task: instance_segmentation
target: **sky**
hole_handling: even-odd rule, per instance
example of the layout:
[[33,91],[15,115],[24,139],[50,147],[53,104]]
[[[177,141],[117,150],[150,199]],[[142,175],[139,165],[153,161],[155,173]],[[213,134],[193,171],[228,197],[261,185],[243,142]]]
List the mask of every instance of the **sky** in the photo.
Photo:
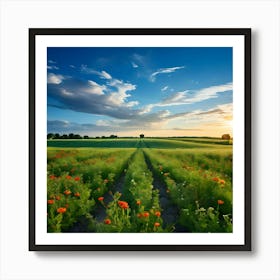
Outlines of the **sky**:
[[138,136],[143,133],[148,137],[195,136],[206,136],[219,137],[223,134],[228,133],[232,136],[232,103],[233,95],[232,72],[232,47],[176,47],[172,48],[158,47],[81,47],[49,47],[47,51],[47,125],[48,133],[54,133],[67,134],[72,133],[94,137],[115,135],[122,136]]

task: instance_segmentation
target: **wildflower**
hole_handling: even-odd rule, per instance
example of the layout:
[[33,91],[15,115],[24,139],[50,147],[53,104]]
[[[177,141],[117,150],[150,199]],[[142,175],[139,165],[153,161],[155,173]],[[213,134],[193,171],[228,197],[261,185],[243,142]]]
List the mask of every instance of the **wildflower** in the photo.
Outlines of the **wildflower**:
[[73,179],[76,181],[80,181],[80,176],[79,178],[78,176]]
[[65,190],[64,193],[66,195],[70,195],[71,193],[71,191],[69,190]]
[[160,172],[161,170],[162,172],[162,168],[163,169],[161,165],[159,167]]
[[105,224],[110,225],[111,224],[111,220],[109,219],[105,219],[104,222]]
[[64,207],[61,207],[57,209],[57,213],[64,213],[68,210]]
[[160,217],[161,216],[161,212],[160,211],[156,211],[155,214],[155,216]]
[[159,227],[160,225],[160,223],[159,222],[155,222],[154,225],[155,227]]
[[218,205],[220,205],[224,204],[224,201],[223,200],[219,200],[217,201]]
[[220,184],[224,185],[225,184],[225,180],[220,179],[219,182]]
[[69,175],[67,175],[66,178],[68,180],[70,180],[72,177]]
[[58,194],[55,198],[57,200],[61,200],[61,198]]
[[124,201],[118,201],[118,205],[122,208],[124,209],[128,209],[129,207],[128,203]]
[[140,205],[141,203],[140,199],[139,201],[138,199],[136,202],[137,205]]
[[137,216],[138,218],[142,218],[143,217],[142,213],[138,213]]
[[214,177],[212,180],[216,182],[219,182],[219,178],[218,177]]
[[48,177],[52,180],[53,180],[57,177],[55,175],[51,175]]
[[165,177],[169,176],[169,173],[165,173],[163,174]]
[[54,204],[55,201],[51,199],[46,202],[49,204]]
[[104,183],[106,184],[110,181],[108,179],[104,179]]
[[144,212],[143,215],[145,217],[149,217],[149,213],[148,212]]
[[99,196],[98,201],[103,201],[104,199],[104,197],[100,197]]
[[80,197],[80,193],[78,192],[77,192],[73,195],[76,197]]

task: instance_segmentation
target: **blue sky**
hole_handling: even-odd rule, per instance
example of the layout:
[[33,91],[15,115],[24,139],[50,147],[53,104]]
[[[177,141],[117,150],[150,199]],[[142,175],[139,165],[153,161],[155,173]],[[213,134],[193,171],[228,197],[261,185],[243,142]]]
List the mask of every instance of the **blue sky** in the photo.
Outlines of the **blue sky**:
[[173,48],[106,48],[48,47],[47,63],[48,82],[47,88],[48,102],[48,132],[67,134],[72,132],[92,136],[107,136],[113,134],[120,136],[138,136],[141,132],[148,136],[219,136],[224,133],[232,133],[232,48],[211,47]]

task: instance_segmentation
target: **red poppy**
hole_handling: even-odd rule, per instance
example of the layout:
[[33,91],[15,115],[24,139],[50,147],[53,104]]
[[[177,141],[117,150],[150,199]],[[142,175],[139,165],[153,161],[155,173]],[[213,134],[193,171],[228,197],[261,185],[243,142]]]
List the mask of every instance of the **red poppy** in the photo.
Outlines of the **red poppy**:
[[220,179],[219,182],[220,184],[224,185],[225,184],[225,180]]
[[104,199],[104,197],[99,197],[98,199],[99,201],[103,201]]
[[111,224],[111,220],[109,219],[105,219],[104,222],[105,224],[110,225]]
[[53,180],[57,177],[55,175],[51,175],[48,177],[52,180]]
[[220,205],[224,204],[224,201],[223,200],[219,200],[217,201],[218,205]]
[[55,202],[55,201],[51,199],[46,202],[49,204],[54,204]]
[[137,216],[138,218],[142,218],[143,214],[142,216],[142,213],[138,213]]
[[155,227],[159,227],[160,225],[160,223],[159,222],[155,222],[154,225]]
[[68,180],[70,180],[72,177],[69,175],[67,175],[66,178]]
[[160,211],[156,211],[155,214],[155,216],[160,217],[161,216],[161,212]]
[[80,197],[80,193],[78,192],[77,192],[73,195],[76,197]]
[[68,210],[64,207],[61,207],[57,209],[57,213],[62,213],[62,214],[66,212]]
[[143,215],[145,217],[149,217],[149,213],[148,212],[144,212]]
[[71,191],[69,190],[65,190],[64,193],[66,195],[70,195],[71,193]]
[[128,209],[129,207],[128,203],[124,201],[118,201],[118,205],[122,208],[124,209]]
[[137,205],[140,205],[141,203],[140,199],[139,201],[138,199],[136,202]]
[[80,181],[80,177],[78,176],[73,179],[76,181]]
[[216,182],[219,182],[219,178],[218,177],[214,177],[212,180]]
[[57,199],[55,200],[61,200],[61,197],[57,195],[55,198]]

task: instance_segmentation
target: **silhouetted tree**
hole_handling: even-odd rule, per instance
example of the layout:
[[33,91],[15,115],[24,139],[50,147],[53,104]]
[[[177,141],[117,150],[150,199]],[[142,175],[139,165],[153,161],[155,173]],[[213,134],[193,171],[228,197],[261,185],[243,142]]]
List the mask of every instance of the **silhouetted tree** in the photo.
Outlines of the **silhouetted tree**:
[[140,138],[144,138],[144,134],[140,134]]
[[52,133],[48,133],[47,135],[47,139],[53,139],[54,138],[54,134]]
[[223,134],[221,138],[224,140],[230,140],[230,134]]

